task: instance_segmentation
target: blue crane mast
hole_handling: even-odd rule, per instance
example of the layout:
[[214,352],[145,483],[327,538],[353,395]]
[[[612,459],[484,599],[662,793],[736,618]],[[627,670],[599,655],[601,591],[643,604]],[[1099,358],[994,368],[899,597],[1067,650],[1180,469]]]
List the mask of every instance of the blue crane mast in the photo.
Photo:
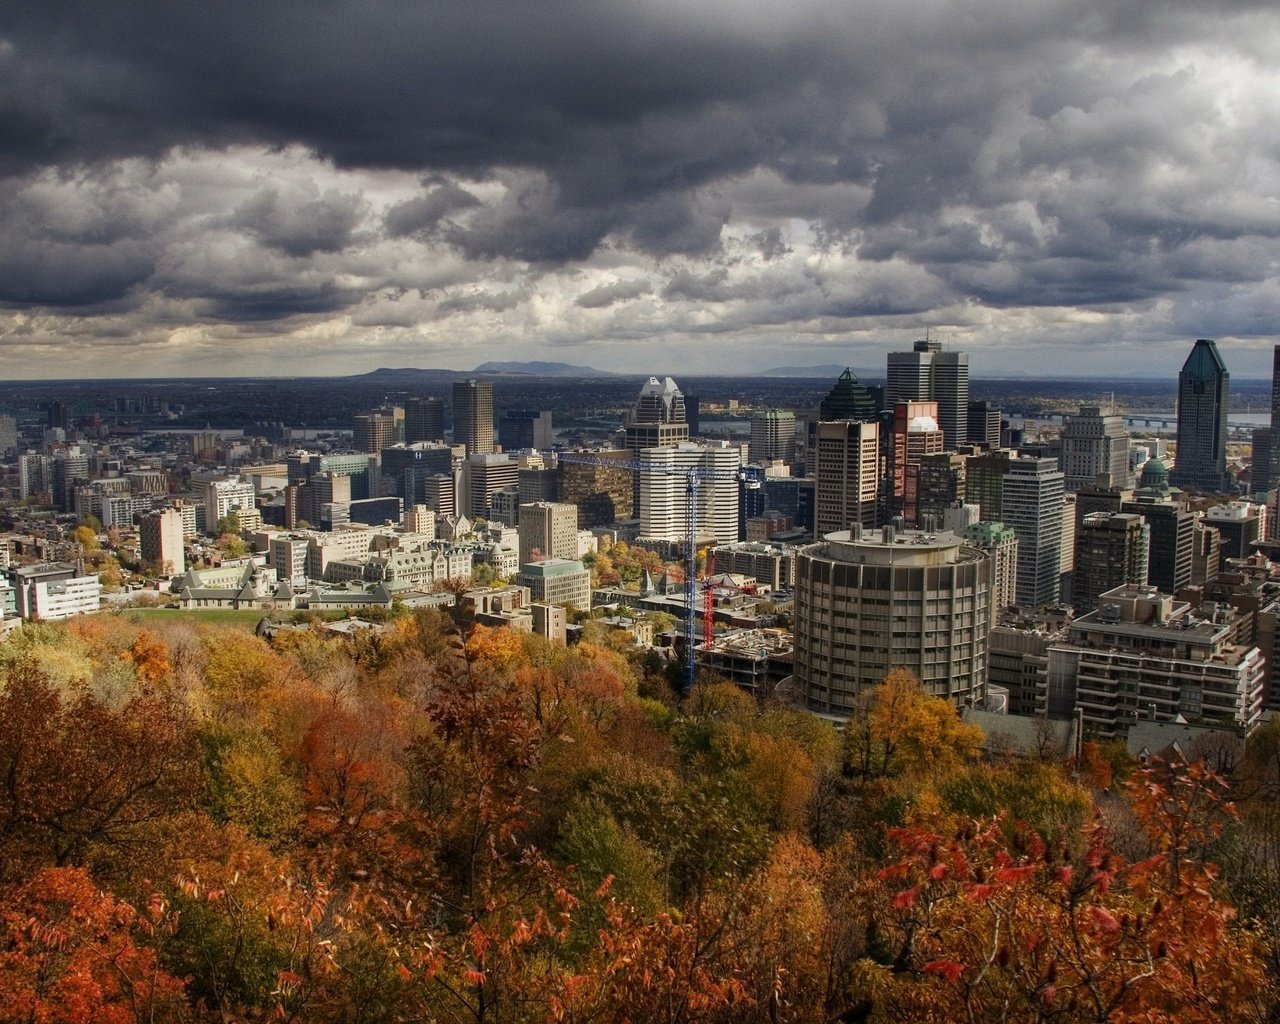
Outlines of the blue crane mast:
[[705,480],[729,481],[740,482],[759,478],[759,471],[751,467],[743,467],[733,474],[695,467],[685,468],[663,466],[635,459],[612,459],[585,453],[556,451],[549,453],[563,462],[632,470],[684,478],[687,524],[684,589],[686,606],[685,625],[686,646],[684,694],[692,690],[695,674],[695,640],[698,615],[696,597],[696,564],[698,493],[700,484]]

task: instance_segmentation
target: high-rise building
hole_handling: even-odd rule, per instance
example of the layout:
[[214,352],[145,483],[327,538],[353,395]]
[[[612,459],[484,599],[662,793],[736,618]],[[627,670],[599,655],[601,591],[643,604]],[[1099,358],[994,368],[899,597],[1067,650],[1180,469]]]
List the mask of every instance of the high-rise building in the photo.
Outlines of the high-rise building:
[[889,504],[894,514],[903,516],[908,524],[918,524],[919,473],[922,460],[927,456],[939,454],[944,450],[944,436],[937,419],[938,407],[937,402],[900,402],[895,405],[891,437],[889,476],[891,495]]
[[580,529],[603,526],[632,517],[634,508],[633,475],[628,465],[633,453],[623,451],[600,451],[587,453],[592,462],[579,462],[563,459],[559,462],[559,495],[561,501],[578,507],[578,525]]
[[1003,484],[1002,521],[1016,533],[1019,542],[1017,594],[1019,605],[1032,608],[1059,602],[1060,591],[1063,502],[1063,476],[1055,459],[1023,457],[1011,460]]
[[1174,468],[1170,474],[1170,482],[1181,488],[1190,488],[1209,493],[1223,493],[1226,488],[1226,444],[1228,437],[1229,374],[1214,342],[1208,339],[1198,339],[1178,376],[1177,448]]
[[971,457],[966,466],[965,503],[979,506],[981,521],[1000,521],[1003,517],[1004,483],[1014,456],[1010,450],[999,449]]
[[829,393],[822,400],[819,407],[819,421],[851,420],[857,422],[873,421],[877,415],[877,409],[868,391],[860,382],[850,369],[846,367]]
[[489,517],[491,496],[499,490],[518,487],[519,463],[503,454],[477,453],[469,456],[463,470],[467,480],[466,494],[468,500],[462,512],[473,519]]
[[695,509],[697,536],[712,538],[718,543],[737,542],[739,533],[738,510],[739,496],[738,475],[741,465],[741,449],[736,446],[712,446],[686,442],[677,446],[649,449],[640,453],[638,459],[644,465],[638,470],[640,498],[640,538],[684,542],[688,539],[688,476],[690,472],[699,474]]
[[521,565],[543,559],[573,559],[578,557],[578,509],[570,504],[545,502],[522,503],[519,512],[519,561]]
[[689,439],[690,433],[686,415],[684,397],[671,376],[661,381],[651,376],[642,387],[636,402],[625,426],[625,449],[633,452],[679,444]]
[[[1269,466],[1267,476],[1270,486],[1280,486],[1280,344],[1273,347],[1273,367],[1271,401]],[[1255,467],[1258,456],[1255,450]]]
[[176,575],[186,572],[184,541],[183,517],[177,509],[170,508],[146,515],[139,522],[140,553],[142,560],[155,566],[161,574]]
[[465,445],[466,455],[479,454],[483,455],[492,454],[494,445],[493,388],[492,382],[470,379],[463,381],[454,381],[452,389],[453,411],[453,443]]
[[1072,584],[1072,604],[1078,615],[1097,609],[1100,596],[1104,593],[1127,584],[1146,585],[1148,574],[1148,557],[1150,542],[1150,529],[1143,517],[1133,513],[1113,513],[1097,512],[1084,516],[1077,530],[1075,548],[1075,566]]
[[991,562],[992,622],[996,621],[1003,610],[1017,604],[1018,552],[1017,534],[1010,528],[999,522],[978,522],[965,527],[960,534],[966,543],[984,552]]
[[1272,431],[1270,427],[1255,427],[1251,433],[1250,493],[1261,496],[1275,487],[1275,479],[1272,474],[1271,456],[1272,452]]
[[968,432],[967,439],[970,443],[982,445],[988,449],[997,449],[1001,447],[1001,411],[988,400],[968,402]]
[[405,444],[427,441],[442,441],[444,437],[444,423],[443,400],[433,397],[416,397],[405,400]]
[[1181,492],[1170,487],[1168,472],[1160,458],[1151,458],[1144,464],[1138,487],[1130,498],[1121,502],[1120,511],[1139,514],[1145,518],[1150,528],[1150,547],[1148,561],[1148,583],[1166,594],[1173,594],[1191,582],[1195,518],[1181,499]]
[[912,351],[888,354],[885,393],[886,404],[893,406],[900,402],[935,401],[938,405],[938,422],[944,434],[946,449],[953,450],[969,438],[969,370],[967,353],[942,351],[941,343],[933,340],[920,340],[915,343]]
[[751,463],[762,464],[772,460],[780,460],[789,465],[795,461],[796,451],[796,418],[793,412],[774,409],[757,411],[751,418],[749,455]]
[[[794,677],[810,711],[846,718],[858,708],[861,696],[881,683],[892,668],[907,668],[921,680],[927,692],[962,704],[985,693],[987,636],[990,624],[991,563],[986,555],[949,534],[928,534],[912,531],[896,532],[892,526],[866,532],[856,525],[852,531],[836,532],[796,553]],[[934,609],[946,606],[948,614],[938,615]]]
[[353,415],[353,447],[356,452],[374,454],[395,443],[396,437],[396,420],[392,413],[382,410]]
[[958,502],[962,501],[965,494],[968,456],[953,452],[944,452],[922,456],[919,467],[918,506],[918,521],[924,529],[925,523],[933,523],[936,528],[946,528],[942,525],[947,510]]
[[1061,467],[1064,473],[1066,490],[1070,492],[1093,486],[1124,488],[1129,486],[1129,451],[1130,435],[1122,416],[1112,412],[1104,412],[1099,406],[1082,406],[1077,414],[1069,416],[1062,432]]
[[237,476],[212,480],[205,484],[205,500],[207,523],[207,528],[213,531],[218,521],[239,509],[252,509],[256,507],[256,494],[253,484]]
[[855,524],[869,529],[876,524],[877,497],[880,475],[879,426],[876,422],[839,421],[816,423],[814,447],[810,455],[814,485],[814,532],[819,539],[829,533],[851,529]]
[[501,417],[499,423],[499,441],[504,451],[534,450],[541,451],[551,448],[553,439],[552,422],[551,411],[521,410],[507,410]]

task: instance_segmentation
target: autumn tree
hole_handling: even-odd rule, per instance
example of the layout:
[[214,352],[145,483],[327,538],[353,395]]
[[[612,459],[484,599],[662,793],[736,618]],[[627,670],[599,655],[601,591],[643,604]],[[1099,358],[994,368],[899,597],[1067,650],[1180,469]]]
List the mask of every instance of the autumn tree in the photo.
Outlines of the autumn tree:
[[0,697],[0,775],[5,779],[0,798],[0,871],[17,872],[32,864],[78,865],[95,855],[123,856],[145,841],[148,827],[192,804],[201,787],[194,734],[186,710],[169,698],[140,689],[118,710],[107,707],[83,690],[64,697],[36,667],[28,665],[11,669]]
[[44,868],[20,886],[0,893],[0,1020],[18,1022],[92,1022],[96,1024],[154,1024],[188,1020],[184,983],[161,968],[155,947],[163,948],[179,924],[165,899],[155,895],[142,913],[99,889],[81,868]]
[[1221,898],[1216,869],[1199,855],[1212,830],[1213,810],[1222,807],[1218,779],[1194,768],[1174,780],[1151,771],[1140,774],[1133,787],[1135,812],[1157,851],[1147,859],[1127,864],[1109,848],[1104,827],[1090,826],[1083,856],[1073,861],[1064,840],[1047,841],[1029,829],[1017,829],[1013,839],[1000,819],[965,825],[953,836],[914,827],[893,832],[902,857],[880,873],[889,891],[879,922],[884,964],[864,976],[881,1020],[1210,1022],[1264,1020],[1270,999],[1257,936],[1235,924],[1235,910]]

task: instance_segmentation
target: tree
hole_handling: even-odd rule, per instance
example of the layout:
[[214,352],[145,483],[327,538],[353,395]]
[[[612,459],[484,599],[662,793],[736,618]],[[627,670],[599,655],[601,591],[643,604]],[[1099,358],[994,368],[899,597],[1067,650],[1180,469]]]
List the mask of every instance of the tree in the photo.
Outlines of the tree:
[[1234,926],[1235,910],[1219,896],[1216,870],[1200,856],[1222,805],[1220,782],[1204,769],[1191,768],[1174,776],[1148,770],[1133,783],[1134,811],[1157,852],[1145,860],[1127,864],[1109,848],[1105,829],[1096,821],[1087,831],[1084,855],[1074,862],[1063,840],[1048,842],[1029,829],[1011,828],[1000,819],[965,824],[954,836],[916,827],[892,832],[903,857],[880,873],[889,891],[877,923],[883,945],[883,967],[869,971],[865,980],[875,995],[880,1019],[1195,1022],[1264,1020],[1272,997],[1260,960],[1262,945],[1255,933]]
[[215,532],[219,536],[228,534],[237,535],[240,533],[240,522],[238,514],[235,510],[231,510],[227,515],[220,517],[217,521]]
[[190,806],[200,790],[198,757],[188,713],[173,699],[140,690],[116,711],[83,690],[65,698],[37,668],[25,665],[9,670],[7,684],[0,694],[0,775],[6,782],[0,789],[0,874],[19,875],[32,864],[80,865],[96,854],[124,856],[145,840],[148,827]]
[[162,948],[179,925],[164,899],[154,895],[142,914],[97,888],[83,869],[46,867],[0,901],[0,1020],[79,1024],[155,1024],[186,1019],[185,983],[160,968],[154,945]]

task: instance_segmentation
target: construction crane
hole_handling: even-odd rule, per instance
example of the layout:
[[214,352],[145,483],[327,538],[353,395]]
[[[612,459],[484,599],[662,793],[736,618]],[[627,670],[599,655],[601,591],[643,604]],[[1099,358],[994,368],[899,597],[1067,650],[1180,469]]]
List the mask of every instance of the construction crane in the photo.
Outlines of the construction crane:
[[696,597],[697,499],[700,485],[706,480],[739,482],[761,479],[761,472],[753,467],[742,467],[731,473],[696,467],[671,467],[631,458],[613,458],[587,453],[554,451],[549,453],[562,462],[625,469],[684,479],[687,528],[685,560],[685,635],[686,641],[684,694],[692,690],[695,674],[695,655],[698,614]]

